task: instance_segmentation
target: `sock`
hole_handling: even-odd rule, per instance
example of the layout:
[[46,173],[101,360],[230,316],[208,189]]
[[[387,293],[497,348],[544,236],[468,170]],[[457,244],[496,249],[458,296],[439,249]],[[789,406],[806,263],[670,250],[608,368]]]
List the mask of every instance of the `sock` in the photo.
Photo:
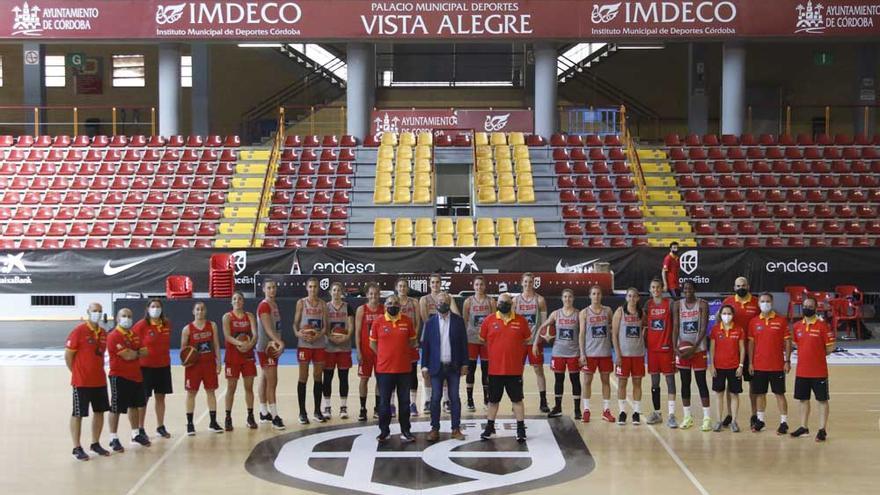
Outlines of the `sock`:
[[469,402],[473,402],[473,386],[468,386],[466,390],[467,395],[467,399]]
[[782,416],[781,414],[780,421],[782,423],[787,423],[787,415],[783,414]]
[[316,411],[320,412],[323,396],[323,386],[322,382],[318,382],[313,384],[313,390],[314,406]]
[[297,396],[300,414],[306,414],[306,392],[307,384],[304,382],[297,382]]
[[131,435],[132,441],[138,434],[139,436],[139,432],[137,430],[133,430],[131,433]]
[[757,419],[762,422],[766,421],[765,420],[765,412],[763,411],[758,411],[757,414]]
[[603,410],[609,410],[610,408],[610,400],[603,400]]
[[660,406],[660,389],[659,385],[657,386],[652,386],[651,389],[652,402],[654,407],[654,412],[659,412]]
[[117,433],[110,433],[111,441],[114,440],[118,440],[118,436]]
[[582,398],[583,409],[586,410],[590,410],[590,399],[588,398],[584,398],[583,400]]
[[144,428],[139,428],[137,432],[138,434],[142,434],[142,435],[146,436],[146,433]]
[[227,418],[231,417],[231,410],[225,410],[226,416]]
[[362,396],[360,397],[359,398],[360,404],[360,408],[362,409],[366,409],[367,397]]
[[517,421],[517,429],[525,429],[525,425],[524,421]]
[[260,413],[263,415],[267,415],[269,412],[268,408],[266,403],[260,403],[259,406]]
[[684,417],[687,418],[687,417],[691,417],[691,407],[689,406],[683,406]]
[[487,427],[494,427],[495,423],[495,421],[490,419],[487,419]]
[[633,401],[633,412],[636,413],[641,413],[641,401]]
[[188,425],[193,424],[193,418],[194,414],[192,413],[186,413],[187,423]]
[[268,411],[271,415],[273,418],[277,416],[277,408],[276,404],[270,404],[272,403],[268,404]]
[[561,409],[562,405],[562,396],[555,396],[555,408],[557,409]]
[[711,412],[710,407],[704,407],[702,408],[703,412],[703,416],[704,418],[711,417]]
[[541,391],[539,392],[540,396],[540,403],[542,404],[546,404],[547,402],[546,391]]
[[253,408],[248,408],[247,411],[247,416],[250,418],[254,417],[253,416]]
[[211,424],[216,423],[216,411],[209,411],[210,420]]
[[673,399],[667,402],[668,410],[668,412],[670,415],[675,413],[676,403]]
[[625,412],[626,408],[626,400],[623,400],[619,399],[618,402],[619,409],[621,412]]

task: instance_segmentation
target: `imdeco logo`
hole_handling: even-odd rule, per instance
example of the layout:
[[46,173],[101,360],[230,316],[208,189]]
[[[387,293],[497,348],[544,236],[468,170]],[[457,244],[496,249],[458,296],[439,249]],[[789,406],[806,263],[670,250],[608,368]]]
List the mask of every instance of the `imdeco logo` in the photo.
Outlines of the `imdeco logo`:
[[737,7],[732,1],[722,1],[718,2],[708,0],[704,1],[633,1],[602,5],[594,5],[591,15],[592,24],[608,24],[617,18],[619,13],[623,12],[623,19],[626,24],[642,24],[646,23],[661,24],[677,23],[688,24],[705,24],[728,23],[733,22],[737,16]]

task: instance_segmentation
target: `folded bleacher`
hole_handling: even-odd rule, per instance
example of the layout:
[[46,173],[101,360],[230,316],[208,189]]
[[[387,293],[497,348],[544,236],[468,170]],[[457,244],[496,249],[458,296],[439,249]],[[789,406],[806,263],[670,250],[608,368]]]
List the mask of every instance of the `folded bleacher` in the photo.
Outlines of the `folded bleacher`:
[[450,217],[420,218],[397,217],[393,220],[389,218],[376,218],[373,227],[373,247],[533,247],[538,245],[536,235],[534,219],[529,217],[514,218],[477,218],[475,223],[470,217],[459,217],[454,219]]

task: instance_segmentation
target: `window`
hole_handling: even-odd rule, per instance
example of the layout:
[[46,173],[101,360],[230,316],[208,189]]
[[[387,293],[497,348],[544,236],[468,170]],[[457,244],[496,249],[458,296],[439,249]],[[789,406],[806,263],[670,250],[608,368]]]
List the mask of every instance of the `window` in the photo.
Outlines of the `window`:
[[143,55],[112,55],[112,83],[114,87],[145,87],[145,64]]
[[188,88],[192,88],[192,57],[187,55],[185,56],[181,56],[180,77],[181,77],[181,87]]
[[0,56],[0,87],[3,87],[3,58],[4,57]]
[[44,75],[44,83],[46,87],[66,87],[66,78],[65,57],[62,55],[56,55],[50,56],[48,55],[44,57],[45,72]]

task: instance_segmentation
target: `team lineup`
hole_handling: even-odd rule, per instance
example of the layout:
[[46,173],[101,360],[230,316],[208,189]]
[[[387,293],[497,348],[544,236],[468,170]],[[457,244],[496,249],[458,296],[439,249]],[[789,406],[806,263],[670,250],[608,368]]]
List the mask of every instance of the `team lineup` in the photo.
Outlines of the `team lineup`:
[[[708,302],[697,297],[693,282],[682,284],[680,300],[664,269],[663,278],[651,279],[644,304],[637,288],[627,288],[624,304],[614,310],[604,304],[600,286],[589,288],[589,306],[577,309],[575,290],[562,290],[562,307],[549,313],[546,300],[536,292],[532,273],[522,274],[522,293],[489,296],[483,276],[473,278],[473,294],[465,299],[460,311],[454,298],[442,290],[438,273],[429,278],[430,294],[411,298],[407,280],[399,279],[394,293],[382,299],[378,284],[365,286],[366,302],[355,308],[346,301],[342,283],[331,284],[329,301],[320,298],[318,279],[310,278],[306,284],[307,296],[296,301],[292,331],[297,340],[299,424],[324,423],[334,416],[348,420],[349,371],[357,358],[359,408],[356,420],[378,419],[378,443],[389,441],[391,419],[398,417],[401,443],[415,441],[410,429],[411,417],[420,415],[417,386],[421,375],[424,401],[422,412],[432,419],[427,441],[438,441],[441,409],[451,416],[451,439],[465,439],[460,428],[462,409],[476,413],[475,385],[478,366],[486,420],[480,438],[492,439],[502,396],[507,393],[516,421],[516,441],[526,442],[523,374],[527,363],[536,375],[540,411],[551,418],[562,416],[565,381],[570,382],[574,418],[586,423],[596,418],[621,425],[642,423],[642,379],[650,374],[652,408],[644,422],[651,425],[664,423],[661,407],[661,381],[666,381],[668,428],[692,429],[698,423],[691,406],[691,383],[696,383],[702,409],[700,430],[740,432],[738,417],[743,381],[749,381],[750,431],[760,432],[767,427],[767,392],[775,394],[779,418],[777,435],[807,436],[812,396],[819,406],[819,426],[815,441],[826,441],[829,406],[827,354],[834,348],[834,332],[817,313],[816,301],[808,297],[803,304],[803,318],[792,323],[774,312],[772,293],[752,294],[745,276],[736,279],[733,295],[725,299],[711,328]],[[99,324],[104,310],[98,303],[90,304],[86,321],[74,328],[66,342],[65,360],[71,372],[73,407],[70,425],[74,459],[91,458],[80,442],[83,418],[92,414],[90,452],[101,457],[126,450],[118,436],[119,415],[128,415],[132,445],[152,445],[144,425],[148,403],[153,399],[158,438],[171,438],[165,419],[166,396],[173,393],[171,370],[171,326],[160,299],[150,299],[141,321],[126,307],[117,312],[114,328],[107,333]],[[265,296],[254,314],[245,311],[245,295],[236,291],[219,329],[209,318],[204,302],[193,304],[193,320],[181,330],[180,357],[185,369],[186,434],[196,435],[193,417],[197,393],[204,388],[212,433],[234,431],[232,412],[239,380],[243,382],[249,430],[266,423],[278,431],[287,428],[278,411],[278,365],[285,348],[275,280],[265,280],[262,287]],[[800,424],[789,433],[786,385],[794,344],[798,351],[793,396],[800,404]],[[216,392],[222,372],[227,382],[224,425],[218,423]],[[544,363],[544,347],[550,347],[554,403],[548,404]],[[593,379],[597,373],[601,384],[601,409],[591,403]],[[100,445],[105,413],[109,411],[109,450]],[[612,371],[617,379],[617,416],[612,411]],[[368,408],[370,380],[375,375],[372,415]],[[338,388],[338,410],[331,407],[334,377]],[[460,378],[465,380],[466,402],[459,399]],[[684,414],[680,421],[675,415],[679,393]],[[710,407],[710,386],[716,402],[714,417]],[[257,389],[258,417],[254,411],[254,381]],[[308,386],[312,378],[312,406],[310,415]],[[219,352],[221,331],[226,353]],[[109,374],[105,370],[105,353],[109,355]]]

